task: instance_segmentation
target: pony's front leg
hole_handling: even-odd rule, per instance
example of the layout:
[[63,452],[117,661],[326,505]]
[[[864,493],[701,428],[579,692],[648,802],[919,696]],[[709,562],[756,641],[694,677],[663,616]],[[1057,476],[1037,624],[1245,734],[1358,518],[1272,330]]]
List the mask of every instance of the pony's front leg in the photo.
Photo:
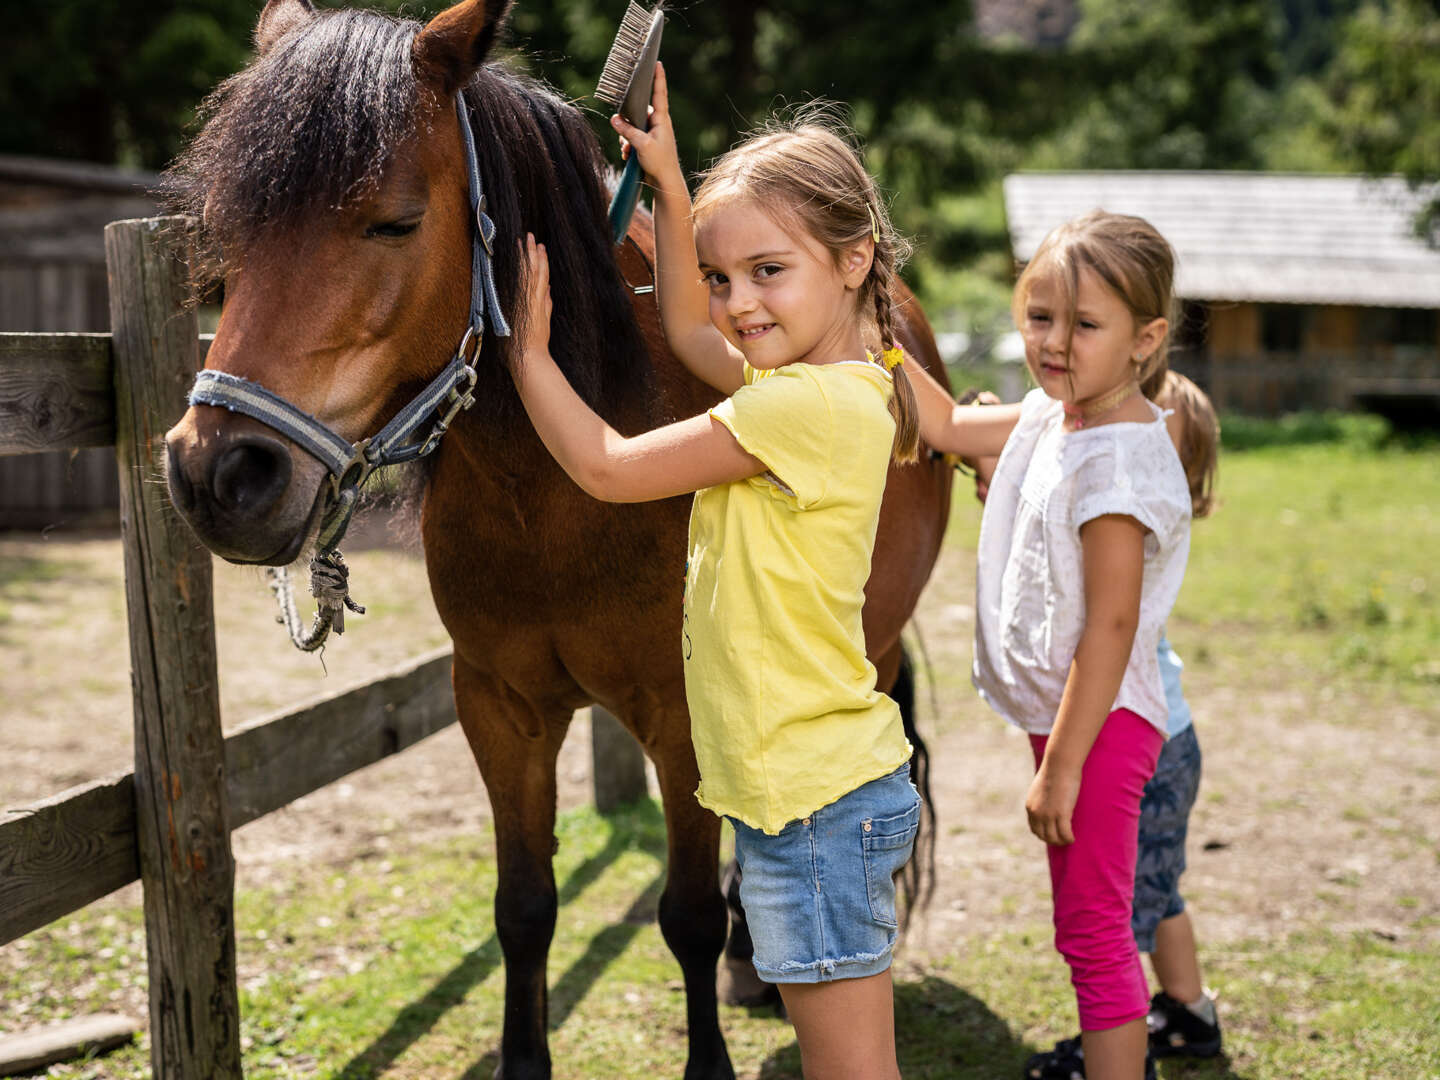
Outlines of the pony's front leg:
[[665,811],[667,830],[667,877],[657,916],[663,936],[681,966],[687,1001],[688,1058],[683,1080],[734,1080],[735,1075],[719,1025],[716,986],[716,964],[725,942],[728,916],[718,879],[719,818],[699,805],[695,797],[698,777],[683,704],[677,716],[672,714],[654,728],[655,735],[650,744]]
[[467,666],[457,654],[453,673],[458,715],[480,769],[490,799],[496,839],[498,882],[495,900],[496,928],[505,963],[505,1006],[497,1080],[550,1080],[551,1064],[547,1041],[547,959],[557,917],[557,894],[552,863],[556,809],[555,762],[571,713],[560,709],[555,716],[543,716],[502,683]]

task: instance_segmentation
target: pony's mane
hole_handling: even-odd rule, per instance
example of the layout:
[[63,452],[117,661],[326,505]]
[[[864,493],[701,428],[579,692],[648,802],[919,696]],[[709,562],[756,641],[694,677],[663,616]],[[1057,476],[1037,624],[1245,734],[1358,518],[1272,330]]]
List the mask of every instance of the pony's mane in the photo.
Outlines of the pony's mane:
[[[264,236],[338,209],[378,182],[389,159],[422,134],[413,128],[423,89],[415,77],[410,47],[422,23],[371,11],[341,10],[321,12],[212,92],[203,107],[204,128],[165,174],[163,189],[170,209],[200,217],[214,272],[244,260],[245,251]],[[497,228],[494,267],[502,307],[519,335],[518,312],[524,268],[518,244],[528,230],[548,245],[553,303],[551,350],[581,397],[613,421],[622,400],[633,403],[651,373],[646,350],[617,266],[606,220],[605,163],[597,141],[579,112],[542,84],[491,64],[479,70],[466,88],[489,213]],[[514,341],[487,334],[482,351],[493,362],[481,364],[476,411],[490,421],[523,416],[508,373]]]

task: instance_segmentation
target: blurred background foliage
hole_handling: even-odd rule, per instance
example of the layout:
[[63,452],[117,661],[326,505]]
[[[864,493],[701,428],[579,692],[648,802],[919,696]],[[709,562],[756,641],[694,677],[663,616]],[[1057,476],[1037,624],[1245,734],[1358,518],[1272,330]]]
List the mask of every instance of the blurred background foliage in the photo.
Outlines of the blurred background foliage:
[[[869,163],[894,201],[895,219],[919,244],[908,274],[940,329],[964,331],[982,341],[1005,329],[1011,269],[999,184],[1013,169],[1154,168],[1402,173],[1418,184],[1440,180],[1440,0],[828,0],[674,0],[663,45],[685,164],[696,170],[769,113],[822,96],[843,103],[868,148]],[[193,132],[196,107],[213,85],[247,61],[259,0],[155,0],[139,10],[132,0],[6,1],[10,37],[0,78],[0,151],[161,168]],[[588,109],[607,146],[614,142],[592,92],[623,9],[623,0],[517,0],[510,21],[513,58]],[[447,0],[368,0],[369,4],[422,20],[448,5]],[[1440,197],[1417,227],[1439,241]]]

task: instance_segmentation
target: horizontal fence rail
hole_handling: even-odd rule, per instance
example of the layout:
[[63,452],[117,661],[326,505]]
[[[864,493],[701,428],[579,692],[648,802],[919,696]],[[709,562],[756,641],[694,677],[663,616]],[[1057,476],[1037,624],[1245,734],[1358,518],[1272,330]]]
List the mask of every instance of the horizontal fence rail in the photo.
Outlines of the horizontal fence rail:
[[[0,333],[0,456],[111,446],[115,443],[115,396],[112,339],[110,333]],[[205,333],[198,338],[202,364],[214,336]]]
[[[415,660],[370,683],[320,699],[295,711],[254,721],[229,733],[224,744],[231,829],[244,825],[330,783],[407,748],[453,723],[456,718],[450,680],[452,653],[448,645]],[[0,945],[38,929],[138,879],[134,774],[98,781],[17,810],[0,812]]]

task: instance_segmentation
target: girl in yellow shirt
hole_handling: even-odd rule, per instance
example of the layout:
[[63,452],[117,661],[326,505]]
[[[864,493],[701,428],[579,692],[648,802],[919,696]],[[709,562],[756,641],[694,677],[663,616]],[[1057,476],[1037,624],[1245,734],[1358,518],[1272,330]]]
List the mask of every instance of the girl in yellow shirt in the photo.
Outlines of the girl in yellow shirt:
[[[895,703],[876,689],[876,672],[867,659],[860,615],[888,464],[915,457],[918,435],[914,397],[893,341],[890,288],[904,254],[874,185],[850,144],[822,125],[807,123],[753,137],[718,160],[698,188],[693,210],[675,146],[663,70],[657,65],[651,127],[644,133],[616,117],[611,121],[643,163],[655,193],[658,298],[668,345],[694,374],[729,396],[711,411],[626,439],[583,403],[548,353],[550,302],[545,248],[529,238],[528,334],[515,382],[538,434],[570,476],[595,498],[619,502],[655,500],[693,491],[682,646],[702,804],[734,823],[745,907],[760,977],[778,984],[797,1033],[806,1077],[897,1079],[890,966],[897,925],[892,877],[910,856],[919,819],[919,799],[907,776],[910,751]],[[879,360],[866,346],[878,338]]]

